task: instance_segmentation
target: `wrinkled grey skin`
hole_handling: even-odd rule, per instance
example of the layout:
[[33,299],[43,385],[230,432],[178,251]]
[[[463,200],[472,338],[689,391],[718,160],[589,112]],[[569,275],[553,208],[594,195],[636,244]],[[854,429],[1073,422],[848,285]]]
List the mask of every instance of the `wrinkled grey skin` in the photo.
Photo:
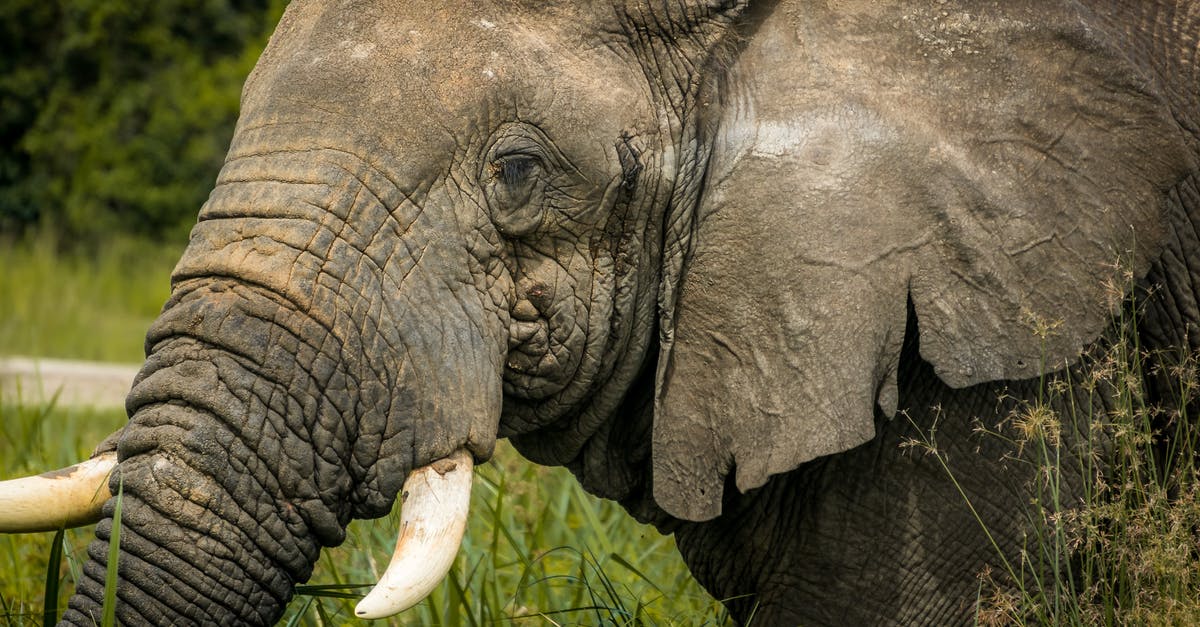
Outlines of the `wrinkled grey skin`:
[[[272,624],[324,547],[339,544],[350,519],[385,515],[409,470],[466,447],[482,462],[504,436],[535,462],[570,466],[587,489],[676,534],[687,562],[705,586],[743,618],[757,605],[756,624],[966,621],[971,615],[978,571],[998,560],[945,475],[929,457],[903,454],[897,443],[940,413],[939,442],[1007,552],[1019,548],[1022,476],[996,463],[999,453],[969,437],[970,418],[1004,415],[996,394],[1032,395],[1038,375],[1069,363],[1104,333],[1121,300],[1118,260],[1157,292],[1140,329],[1147,347],[1196,347],[1198,87],[1195,59],[1200,10],[1194,2],[1089,0],[756,2],[481,3],[453,9],[434,3],[294,1],[245,87],[241,120],[223,170],[175,273],[173,296],[147,336],[148,360],[128,400],[131,423],[115,440],[125,498],[118,614],[127,624]],[[83,625],[98,617],[110,521],[105,520],[65,622]],[[1037,319],[1063,323],[1045,343],[1028,331]]]

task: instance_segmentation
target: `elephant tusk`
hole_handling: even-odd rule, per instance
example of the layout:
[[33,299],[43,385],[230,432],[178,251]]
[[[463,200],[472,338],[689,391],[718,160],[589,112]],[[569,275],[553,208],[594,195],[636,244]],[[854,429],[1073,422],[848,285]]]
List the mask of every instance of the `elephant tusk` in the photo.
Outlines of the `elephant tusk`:
[[0,532],[13,533],[52,531],[64,527],[74,527],[97,522],[101,519],[101,509],[111,495],[108,485],[108,477],[117,464],[116,452],[108,452],[72,466],[34,476],[0,482]]
[[458,551],[465,530],[471,490],[473,459],[469,452],[461,449],[450,456],[415,470],[410,474],[403,486],[400,530],[394,552],[386,571],[378,583],[356,606],[355,613],[358,618],[375,619],[390,616],[416,605],[440,583],[450,568]]

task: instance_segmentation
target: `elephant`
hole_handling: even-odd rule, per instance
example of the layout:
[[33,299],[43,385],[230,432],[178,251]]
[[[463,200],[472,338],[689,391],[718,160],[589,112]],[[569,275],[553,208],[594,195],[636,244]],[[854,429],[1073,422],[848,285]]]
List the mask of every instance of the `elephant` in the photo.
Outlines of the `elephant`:
[[[1144,294],[1137,333],[1146,349],[1194,351],[1199,347],[1200,74],[1196,53],[1200,4],[1189,0],[943,0],[618,0],[578,3],[483,0],[466,3],[292,1],[243,89],[240,118],[223,168],[172,276],[172,294],[146,336],[146,362],[128,396],[129,425],[100,444],[91,465],[33,479],[47,485],[86,476],[123,496],[117,616],[125,624],[272,624],[325,547],[339,545],[351,519],[385,516],[403,490],[413,528],[446,533],[403,539],[383,583],[358,607],[361,617],[381,616],[416,602],[461,536],[461,511],[428,504],[455,501],[501,437],[535,463],[568,466],[588,492],[620,502],[633,516],[674,535],[691,572],[744,623],[781,624],[964,623],[974,617],[980,569],[1022,549],[1021,473],[972,436],[972,418],[995,420],[1108,337],[1131,295]],[[100,519],[64,624],[91,624],[99,616],[115,499],[37,507],[53,520],[0,523],[5,530]],[[946,457],[907,454],[900,444],[935,427]],[[962,503],[960,490],[978,504],[993,542]]]

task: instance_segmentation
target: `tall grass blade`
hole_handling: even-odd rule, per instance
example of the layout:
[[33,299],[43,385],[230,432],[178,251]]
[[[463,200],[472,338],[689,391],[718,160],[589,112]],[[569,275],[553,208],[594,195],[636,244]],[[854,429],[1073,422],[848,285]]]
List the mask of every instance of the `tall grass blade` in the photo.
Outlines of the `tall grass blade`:
[[646,575],[619,554],[613,553],[608,557],[613,561],[635,575],[650,586],[656,591],[662,594],[663,590]]
[[101,627],[115,627],[115,619],[118,575],[118,566],[120,550],[121,520],[123,493],[123,478],[120,478],[115,504],[112,530],[110,540],[104,591],[103,609]]
[[301,585],[295,586],[294,591],[296,595],[307,596],[315,598],[330,598],[354,600],[358,600],[362,598],[363,594],[352,591],[366,590],[372,587],[368,584],[329,584],[327,585]]
[[622,602],[621,598],[612,580],[602,566],[599,561],[589,549],[586,553],[583,559],[591,566],[599,580],[605,594],[607,595],[610,606],[610,616],[619,615],[626,618],[629,613]]
[[65,528],[61,528],[54,534],[46,571],[43,606],[43,625],[48,627],[57,623],[58,619],[57,603],[59,595],[59,577],[65,534]]
[[449,585],[450,594],[449,599],[451,610],[448,614],[448,619],[455,624],[464,624],[468,623],[474,627],[478,627],[478,623],[471,609],[467,590],[457,577],[457,564],[447,575],[445,580]]
[[294,614],[286,624],[286,627],[296,627],[300,622],[309,609],[316,601],[316,596],[310,596],[306,599],[304,604],[297,613]]
[[321,626],[331,626],[336,624],[329,615],[323,604],[318,600],[315,606]]

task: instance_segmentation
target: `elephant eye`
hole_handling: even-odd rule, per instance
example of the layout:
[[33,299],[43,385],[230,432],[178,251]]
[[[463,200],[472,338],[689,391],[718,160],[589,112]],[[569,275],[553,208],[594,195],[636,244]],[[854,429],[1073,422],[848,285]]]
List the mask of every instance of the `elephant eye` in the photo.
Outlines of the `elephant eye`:
[[515,210],[528,203],[542,169],[538,158],[529,154],[518,153],[504,156],[493,161],[489,168],[492,176],[492,195],[500,210]]
[[537,156],[521,152],[499,156],[490,163],[487,170],[489,176],[484,187],[493,220],[503,233],[516,236],[532,233],[541,222],[544,197],[544,181],[546,177],[542,160]]
[[493,164],[493,173],[505,186],[515,187],[527,181],[538,166],[537,159],[531,156],[522,154],[517,154],[504,157]]

